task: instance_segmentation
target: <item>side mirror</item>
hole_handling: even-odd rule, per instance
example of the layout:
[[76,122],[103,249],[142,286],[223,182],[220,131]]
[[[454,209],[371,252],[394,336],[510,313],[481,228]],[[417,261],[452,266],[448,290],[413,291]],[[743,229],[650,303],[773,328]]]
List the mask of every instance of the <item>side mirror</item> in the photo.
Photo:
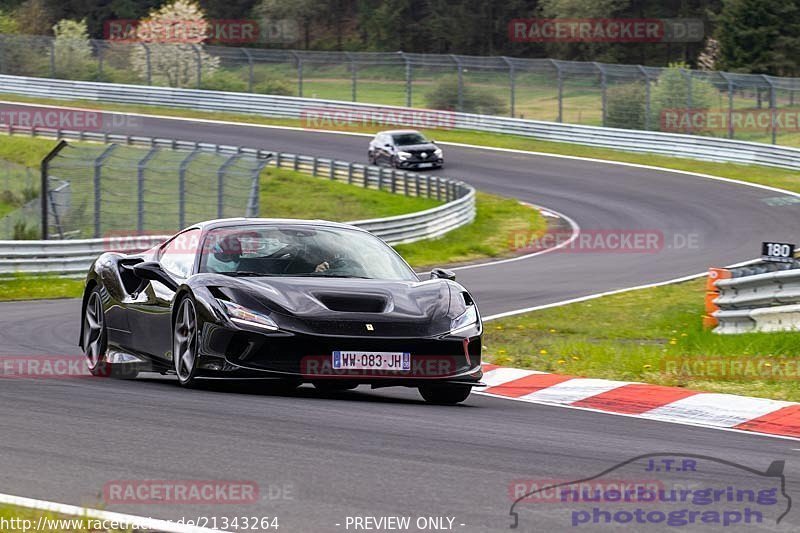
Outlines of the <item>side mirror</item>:
[[384,147],[390,149],[392,149],[392,145],[388,144],[385,144]]
[[456,279],[456,274],[452,271],[440,268],[434,268],[430,274],[430,279],[445,279],[453,281]]
[[141,279],[157,281],[163,284],[172,290],[176,290],[178,286],[172,278],[166,273],[158,262],[142,262],[134,265],[132,269],[134,274]]
[[429,142],[433,144],[436,144],[436,141],[434,139],[430,139]]

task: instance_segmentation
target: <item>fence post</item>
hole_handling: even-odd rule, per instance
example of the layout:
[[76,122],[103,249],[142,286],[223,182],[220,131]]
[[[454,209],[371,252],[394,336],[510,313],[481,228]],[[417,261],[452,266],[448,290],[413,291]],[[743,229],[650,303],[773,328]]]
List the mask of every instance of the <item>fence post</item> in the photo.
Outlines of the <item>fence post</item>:
[[605,70],[600,63],[594,62],[593,61],[593,65],[597,68],[601,75],[601,99],[602,121],[602,126],[605,127],[607,120],[607,78]]
[[457,94],[457,109],[459,112],[463,112],[463,70],[461,62],[459,58],[455,55],[451,53],[450,58],[455,62],[457,70],[458,87]]
[[196,156],[201,152],[196,148],[180,163],[179,170],[179,215],[178,219],[179,225],[179,229],[183,229],[185,226],[185,203],[186,197],[185,176],[187,167]]
[[767,75],[761,75],[762,79],[767,83],[769,90],[769,104],[771,123],[770,127],[771,131],[771,144],[776,144],[777,125],[776,122],[776,92],[774,84]]
[[58,155],[68,144],[65,140],[61,140],[43,159],[40,166],[41,174],[40,194],[41,204],[41,237],[44,241],[48,238],[48,223],[49,225],[47,202],[49,194],[48,187],[49,167],[50,161]]
[[217,185],[218,189],[217,194],[217,218],[224,218],[224,184],[225,174],[230,165],[231,165],[235,162],[239,155],[240,154],[233,154],[224,161],[217,171]]
[[52,78],[56,77],[55,56],[55,39],[49,39],[49,51],[50,73],[50,77]]
[[94,237],[99,239],[101,232],[101,212],[102,200],[101,177],[101,172],[102,166],[105,161],[118,146],[115,144],[111,144],[95,159],[94,164],[93,186],[94,190]]
[[642,65],[638,65],[638,69],[644,78],[645,86],[645,113],[644,130],[650,130],[651,98],[651,91],[650,80],[646,70]]
[[556,70],[557,76],[557,89],[558,93],[557,104],[558,107],[557,122],[561,123],[563,118],[563,77],[561,68],[557,61],[550,59],[551,63]]
[[252,93],[254,84],[254,66],[251,52],[246,48],[240,48],[240,49],[246,57],[248,61],[248,92]]
[[289,51],[295,59],[297,72],[298,90],[298,96],[303,98],[303,63],[302,59],[297,52],[293,51]]
[[246,216],[251,217],[256,217],[260,216],[260,174],[272,158],[270,157],[265,158],[254,168],[252,176],[252,183]]
[[103,78],[104,56],[104,45],[98,43],[103,43],[103,41],[98,42],[98,40],[91,40],[91,44],[94,49],[97,56],[98,68],[98,76],[101,81]]
[[137,164],[137,230],[139,233],[143,232],[144,220],[144,198],[145,170],[147,165],[158,152],[158,147],[153,147],[148,152]]
[[398,52],[405,62],[405,66],[406,98],[406,107],[412,107],[412,67],[409,59],[404,52],[400,51]]
[[726,73],[720,71],[719,73],[722,78],[727,82],[728,94],[728,138],[731,139],[734,137],[733,114],[734,98],[734,87],[732,79],[728,77]]
[[192,49],[195,55],[196,62],[196,66],[197,74],[196,73],[197,81],[197,88],[200,89],[202,88],[202,57],[198,45],[192,44]]
[[145,51],[146,65],[146,79],[147,85],[152,85],[152,74],[151,55],[151,51],[149,46],[144,43],[140,43],[142,47],[143,47]]
[[349,60],[351,75],[351,98],[353,102],[357,102],[357,64],[355,60],[353,55],[349,52],[345,52],[346,56]]
[[508,57],[502,55],[501,57],[508,67],[509,76],[510,92],[510,117],[513,118],[515,117],[515,69],[513,64]]

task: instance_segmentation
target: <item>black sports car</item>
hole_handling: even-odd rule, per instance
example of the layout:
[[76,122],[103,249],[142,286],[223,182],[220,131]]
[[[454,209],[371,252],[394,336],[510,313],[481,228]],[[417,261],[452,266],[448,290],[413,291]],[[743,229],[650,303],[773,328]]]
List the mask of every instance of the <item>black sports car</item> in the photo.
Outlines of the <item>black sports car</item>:
[[80,343],[92,374],[130,378],[145,370],[176,374],[181,385],[192,386],[204,377],[273,378],[278,386],[295,387],[307,381],[324,390],[345,390],[367,383],[374,388],[397,385],[417,388],[428,402],[451,404],[466,400],[473,386],[480,386],[482,322],[473,299],[448,270],[434,269],[429,280],[421,281],[405,261],[378,237],[356,227],[331,222],[264,219],[224,219],[196,224],[150,250],[132,256],[109,251],[98,258],[89,270],[83,299]]
[[415,169],[442,168],[444,164],[443,151],[437,146],[433,140],[426,139],[424,135],[414,130],[393,130],[378,132],[369,144],[368,153],[368,160],[370,164],[386,164],[399,169]]

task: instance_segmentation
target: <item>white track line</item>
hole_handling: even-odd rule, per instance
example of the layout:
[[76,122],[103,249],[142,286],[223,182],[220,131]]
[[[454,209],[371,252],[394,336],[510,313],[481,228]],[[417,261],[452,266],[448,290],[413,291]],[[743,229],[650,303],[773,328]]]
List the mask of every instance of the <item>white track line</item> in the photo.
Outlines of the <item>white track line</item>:
[[134,526],[140,529],[159,531],[170,533],[218,533],[222,530],[212,529],[145,517],[86,508],[42,500],[21,497],[0,493],[0,503],[10,505],[51,512],[63,515],[79,517],[86,519],[114,522],[129,526]]

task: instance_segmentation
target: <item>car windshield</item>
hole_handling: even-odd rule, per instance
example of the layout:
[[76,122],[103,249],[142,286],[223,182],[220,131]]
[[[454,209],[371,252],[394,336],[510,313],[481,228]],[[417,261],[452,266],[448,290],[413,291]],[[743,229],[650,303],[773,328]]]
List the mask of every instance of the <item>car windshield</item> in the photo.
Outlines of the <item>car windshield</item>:
[[426,138],[422,135],[414,132],[415,133],[409,133],[397,134],[391,135],[396,145],[400,146],[407,145],[412,145],[426,143],[428,142]]
[[294,276],[356,278],[418,281],[417,276],[395,251],[378,238],[368,233],[352,229],[303,225],[249,225],[214,229],[208,232],[202,247],[199,272],[218,273],[236,276]]

